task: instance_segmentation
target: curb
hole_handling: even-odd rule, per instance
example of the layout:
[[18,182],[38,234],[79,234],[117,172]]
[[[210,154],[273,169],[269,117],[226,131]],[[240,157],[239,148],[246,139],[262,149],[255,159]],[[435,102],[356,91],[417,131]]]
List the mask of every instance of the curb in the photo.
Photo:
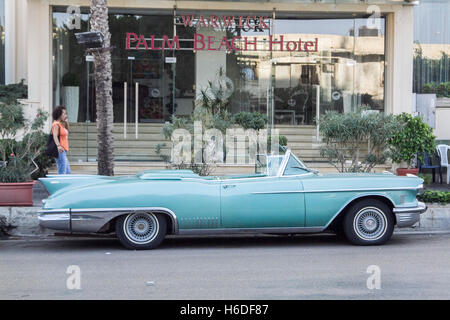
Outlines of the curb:
[[[39,237],[53,235],[61,232],[42,228],[39,224],[38,220],[40,207],[0,207],[0,237],[4,236],[23,237]],[[395,234],[420,233],[450,233],[450,205],[446,205],[428,204],[428,209],[425,213],[421,215],[421,219],[418,224],[411,228],[394,229]]]
[[38,218],[40,207],[0,207],[0,235],[5,234],[12,236],[45,236],[54,234],[54,232],[50,230],[40,227]]

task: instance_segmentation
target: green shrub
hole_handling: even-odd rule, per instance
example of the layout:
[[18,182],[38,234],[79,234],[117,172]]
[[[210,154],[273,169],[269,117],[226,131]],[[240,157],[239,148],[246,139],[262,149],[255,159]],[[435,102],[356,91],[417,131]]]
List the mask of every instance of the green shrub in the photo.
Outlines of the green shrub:
[[403,113],[397,116],[400,123],[400,129],[395,131],[395,133],[390,141],[392,156],[392,160],[396,163],[406,162],[409,168],[412,167],[412,161],[417,154],[419,159],[422,162],[424,153],[433,154],[435,149],[435,140],[436,138],[433,134],[433,129],[425,123],[424,123],[420,117],[413,117],[411,114]]
[[263,129],[266,127],[268,120],[267,121],[267,116],[258,112],[239,112],[233,116],[233,123],[236,124],[245,129],[251,129],[258,130]]
[[422,89],[422,93],[428,94],[432,93],[436,93],[436,84],[434,83],[427,83],[423,85]]
[[439,203],[446,204],[450,203],[450,191],[443,191],[427,190],[420,194],[416,197],[421,201],[427,202],[430,203]]
[[43,174],[50,164],[52,160],[41,154],[46,142],[46,135],[41,131],[47,119],[47,114],[40,109],[32,121],[25,119],[23,112],[23,106],[16,100],[26,97],[26,87],[23,82],[15,85],[0,86],[0,182],[24,182]]
[[431,82],[423,85],[422,89],[422,93],[434,93],[439,97],[450,97],[450,82],[441,82],[439,83]]
[[437,97],[448,97],[447,83],[439,83],[436,88],[436,91]]
[[[322,139],[325,144],[321,148],[321,156],[326,157],[330,163],[340,172],[369,172],[378,164],[383,164],[390,156],[388,145],[390,139],[398,129],[399,123],[395,116],[377,112],[372,112],[362,109],[356,112],[340,113],[333,111],[327,112],[320,118],[319,122]],[[362,156],[363,150],[367,148],[369,142],[370,146],[368,150],[367,156]]]
[[24,81],[23,79],[20,83],[16,84],[4,85],[0,85],[0,102],[2,102],[8,104],[17,103],[18,98],[19,99],[26,99],[28,94],[28,90],[26,84],[25,86]]
[[287,146],[288,142],[288,140],[286,136],[282,135],[280,135],[279,138],[279,142],[280,146]]

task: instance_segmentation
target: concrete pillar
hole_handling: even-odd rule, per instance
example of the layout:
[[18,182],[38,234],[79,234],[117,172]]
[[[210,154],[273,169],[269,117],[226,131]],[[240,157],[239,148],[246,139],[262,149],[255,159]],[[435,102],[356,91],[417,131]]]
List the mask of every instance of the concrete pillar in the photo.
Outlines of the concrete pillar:
[[8,84],[16,83],[15,70],[16,63],[15,54],[16,44],[15,46],[16,38],[15,18],[16,6],[16,0],[6,0],[5,3],[5,83]]
[[15,72],[16,78],[16,82],[20,82],[23,78],[27,83],[27,57],[28,43],[27,31],[28,11],[27,9],[28,5],[27,0],[16,0],[16,39],[16,51],[15,55],[16,59],[16,68]]
[[5,66],[5,84],[11,84],[20,82],[22,79],[27,80],[27,30],[27,0],[6,0],[5,3]]
[[395,9],[395,12],[388,15],[386,32],[387,36],[386,49],[386,68],[385,83],[386,93],[385,100],[386,112],[397,114],[404,112],[411,113],[413,105],[412,98],[413,64],[413,60],[414,6],[402,6]]
[[[28,45],[27,50],[27,62],[28,66],[27,70],[28,90],[28,99],[32,112],[36,112],[38,108],[50,113],[52,109],[52,91],[51,81],[52,59],[51,43],[52,39],[51,19],[49,5],[47,0],[28,0],[27,13],[28,11],[27,36]],[[48,128],[50,127],[50,119],[49,121]]]

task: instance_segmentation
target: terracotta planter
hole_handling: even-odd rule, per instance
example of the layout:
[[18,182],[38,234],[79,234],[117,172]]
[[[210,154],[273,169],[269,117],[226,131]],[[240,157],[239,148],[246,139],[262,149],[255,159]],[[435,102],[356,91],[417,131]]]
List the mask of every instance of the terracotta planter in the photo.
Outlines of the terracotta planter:
[[33,199],[32,195],[33,187],[36,181],[29,181],[31,182],[15,183],[0,183],[0,206],[33,206]]
[[398,168],[397,171],[397,175],[400,176],[406,176],[408,174],[412,174],[417,176],[419,172],[419,169],[417,168],[410,168],[412,169],[404,168]]

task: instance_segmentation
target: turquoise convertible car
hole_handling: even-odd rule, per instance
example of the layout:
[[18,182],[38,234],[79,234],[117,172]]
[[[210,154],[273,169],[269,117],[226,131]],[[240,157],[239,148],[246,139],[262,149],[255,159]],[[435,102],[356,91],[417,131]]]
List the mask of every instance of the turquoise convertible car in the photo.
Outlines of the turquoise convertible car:
[[189,170],[153,170],[141,172],[134,176],[112,177],[89,175],[56,175],[40,179],[46,187],[50,194],[39,217],[41,226],[52,229],[86,233],[108,233],[115,232],[120,242],[128,249],[151,249],[157,247],[163,240],[166,234],[217,234],[250,233],[285,234],[316,233],[331,231],[343,234],[351,243],[359,245],[381,245],[391,238],[394,227],[408,227],[419,221],[421,213],[426,211],[425,204],[417,201],[416,196],[423,186],[423,180],[415,176],[399,177],[389,173],[373,174],[322,174],[307,168],[289,149],[282,155],[266,155],[258,157],[255,174],[239,176],[211,177],[201,177]]

